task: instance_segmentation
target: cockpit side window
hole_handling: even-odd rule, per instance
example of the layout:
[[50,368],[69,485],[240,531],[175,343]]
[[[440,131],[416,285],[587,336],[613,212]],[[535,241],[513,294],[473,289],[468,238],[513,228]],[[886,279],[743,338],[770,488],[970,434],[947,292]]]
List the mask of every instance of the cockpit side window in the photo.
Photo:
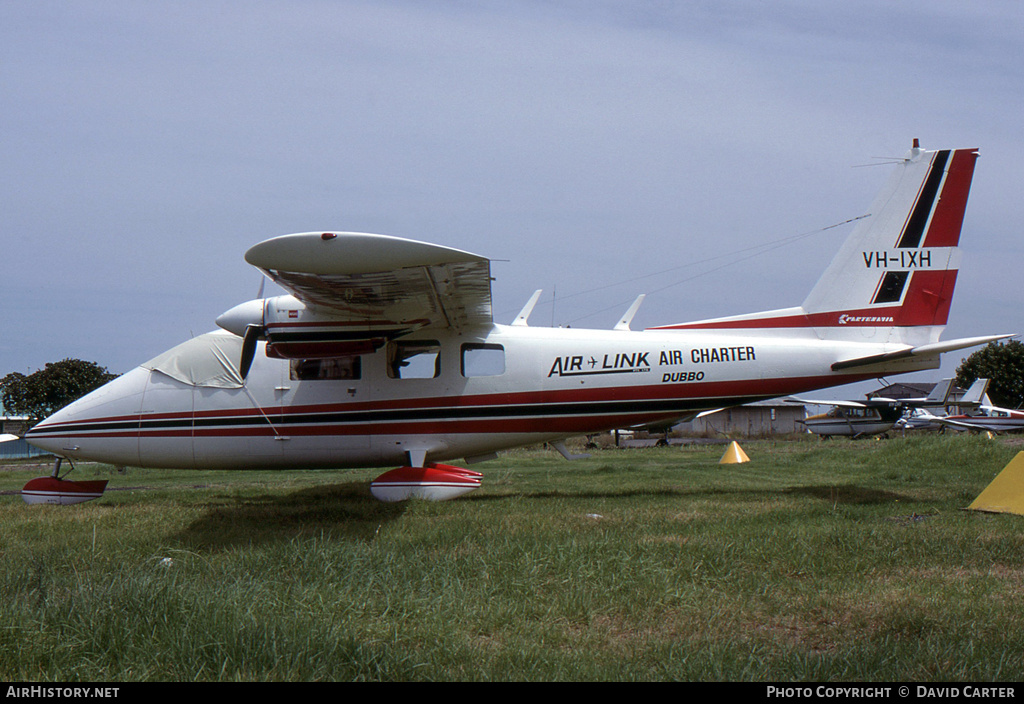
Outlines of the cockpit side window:
[[421,341],[403,341],[393,342],[388,345],[388,358],[387,373],[390,378],[399,379],[426,379],[440,376],[441,366],[440,343],[435,340],[423,340]]
[[505,373],[505,352],[503,347],[497,344],[467,343],[462,345],[461,352],[461,371],[463,376],[467,378],[478,377],[497,376]]
[[342,357],[321,359],[296,359],[290,360],[290,379],[295,380],[356,380],[361,378],[361,356],[346,356]]

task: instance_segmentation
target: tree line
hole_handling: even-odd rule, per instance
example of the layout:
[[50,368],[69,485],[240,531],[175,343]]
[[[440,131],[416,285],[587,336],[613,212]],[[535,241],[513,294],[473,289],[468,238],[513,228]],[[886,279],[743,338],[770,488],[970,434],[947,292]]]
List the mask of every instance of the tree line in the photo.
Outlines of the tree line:
[[17,372],[11,373],[0,379],[0,401],[8,414],[28,417],[30,425],[43,419],[75,400],[117,377],[105,368],[93,362],[69,358],[58,362],[48,363],[42,369],[27,375]]

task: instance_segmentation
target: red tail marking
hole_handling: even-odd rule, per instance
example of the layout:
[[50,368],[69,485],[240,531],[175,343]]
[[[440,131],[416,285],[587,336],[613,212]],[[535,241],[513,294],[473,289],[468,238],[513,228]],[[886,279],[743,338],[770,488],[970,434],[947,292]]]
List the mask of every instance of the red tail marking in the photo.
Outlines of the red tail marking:
[[913,272],[907,292],[897,318],[897,325],[946,325],[953,296],[953,292],[958,272],[954,270],[928,271],[921,270]]
[[939,199],[923,244],[924,247],[952,247],[958,245],[959,238],[976,160],[978,156],[977,150],[961,149],[954,152]]

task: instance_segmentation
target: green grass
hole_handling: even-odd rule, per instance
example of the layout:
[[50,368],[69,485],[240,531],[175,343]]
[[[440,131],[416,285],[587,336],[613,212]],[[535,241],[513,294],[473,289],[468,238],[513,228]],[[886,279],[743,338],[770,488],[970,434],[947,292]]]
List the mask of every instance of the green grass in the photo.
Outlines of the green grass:
[[[962,511],[1021,448],[967,435],[861,442],[743,442],[750,464],[718,465],[724,447],[597,451],[589,460],[568,463],[552,451],[518,451],[481,465],[485,488],[453,502],[381,504],[369,495],[368,482],[379,470],[324,472],[176,472],[81,466],[77,477],[108,476],[111,484],[102,500],[70,507],[28,506],[14,493],[0,497],[0,678],[7,681],[258,680],[643,680],[988,681],[1021,679],[1024,653],[1024,517]],[[0,470],[0,491],[12,492],[47,469],[14,463]]]

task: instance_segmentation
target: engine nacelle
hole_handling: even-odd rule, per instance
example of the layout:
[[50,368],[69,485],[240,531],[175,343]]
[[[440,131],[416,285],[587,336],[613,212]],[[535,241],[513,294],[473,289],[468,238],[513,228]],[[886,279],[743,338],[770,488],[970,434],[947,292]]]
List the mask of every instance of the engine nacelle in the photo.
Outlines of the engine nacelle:
[[258,329],[259,337],[267,341],[266,354],[271,357],[286,359],[318,359],[370,353],[380,348],[389,340],[419,328],[426,321],[414,321],[399,323],[380,318],[356,319],[332,316],[328,308],[310,308],[294,296],[284,295],[265,299],[255,299],[238,305],[218,317],[216,322],[222,328],[243,337]]

